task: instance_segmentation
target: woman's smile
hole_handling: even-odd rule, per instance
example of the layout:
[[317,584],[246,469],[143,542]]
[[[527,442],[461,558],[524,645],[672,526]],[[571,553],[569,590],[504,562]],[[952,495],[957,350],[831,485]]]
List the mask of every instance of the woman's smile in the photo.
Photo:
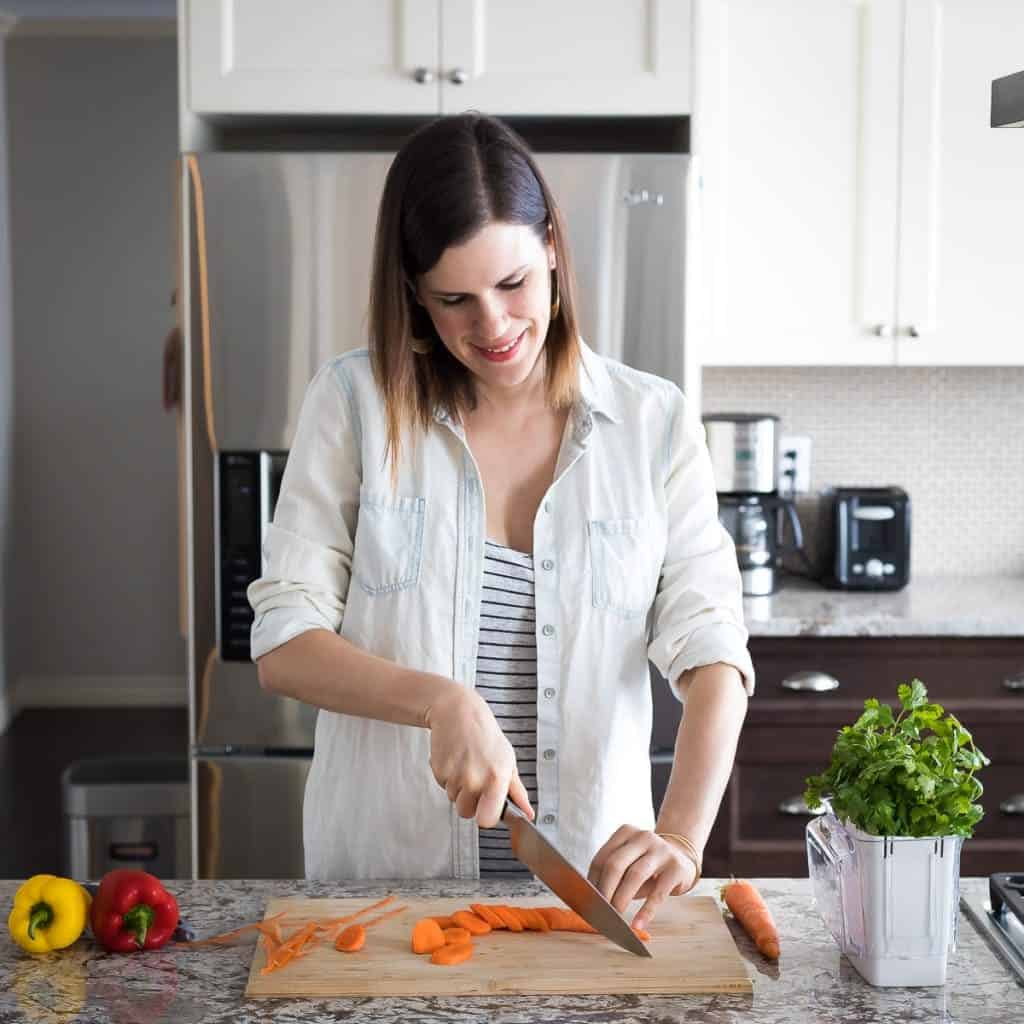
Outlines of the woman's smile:
[[510,341],[502,341],[489,346],[474,345],[478,352],[489,361],[498,363],[511,361],[521,349],[521,344],[528,330],[524,328],[519,334],[512,337]]

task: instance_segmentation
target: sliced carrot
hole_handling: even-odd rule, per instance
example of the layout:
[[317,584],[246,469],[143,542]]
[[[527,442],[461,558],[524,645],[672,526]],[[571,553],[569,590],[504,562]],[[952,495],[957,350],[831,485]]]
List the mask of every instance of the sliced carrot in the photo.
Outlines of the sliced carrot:
[[435,919],[431,918],[423,918],[417,922],[413,928],[411,940],[412,951],[417,954],[428,954],[444,946],[446,941],[444,933]]
[[634,927],[632,930],[642,941],[646,942],[650,940],[650,933],[643,929]]
[[733,880],[722,887],[721,892],[726,905],[748,934],[754,941],[758,949],[766,958],[774,960],[779,958],[780,952],[779,935],[773,918],[762,896],[753,884],[745,880]]
[[492,908],[496,914],[500,916],[505,923],[509,931],[516,932],[520,932],[524,931],[524,927],[518,915],[510,907],[503,905],[497,905]]
[[548,922],[552,930],[591,933],[597,932],[582,917],[570,909],[557,907],[543,908],[543,915]]
[[451,916],[436,916],[432,918],[442,929],[453,927],[456,926]]
[[535,931],[550,931],[551,928],[547,921],[537,908],[523,907],[516,908],[519,913],[524,925],[528,930]]
[[557,930],[558,915],[561,908],[549,907],[539,907],[538,911],[548,924],[550,930]]
[[460,910],[451,915],[456,926],[465,928],[473,935],[482,935],[487,934],[491,931],[491,927],[486,921],[469,911]]
[[443,933],[446,945],[456,944],[472,940],[472,934],[465,928],[456,926],[451,928],[443,929]]
[[334,945],[337,950],[349,953],[358,951],[364,947],[366,939],[366,931],[364,926],[359,924],[353,924],[344,929],[335,941]]
[[472,957],[473,945],[471,941],[461,943],[446,945],[434,951],[431,955],[431,962],[440,965],[453,965],[464,961]]
[[470,905],[471,911],[490,925],[493,930],[500,930],[508,927],[492,907],[482,904],[474,903]]

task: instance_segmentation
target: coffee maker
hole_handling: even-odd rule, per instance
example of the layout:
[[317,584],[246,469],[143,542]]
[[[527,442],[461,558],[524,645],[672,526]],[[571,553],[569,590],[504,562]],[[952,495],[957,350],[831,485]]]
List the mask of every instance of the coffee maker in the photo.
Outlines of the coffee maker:
[[[777,589],[781,557],[784,552],[794,552],[805,558],[801,525],[793,500],[779,495],[777,484],[779,417],[772,414],[746,413],[717,413],[704,415],[703,420],[718,494],[719,518],[734,540],[742,579],[743,593],[748,596],[767,596]],[[791,543],[785,540],[787,523],[792,536]]]

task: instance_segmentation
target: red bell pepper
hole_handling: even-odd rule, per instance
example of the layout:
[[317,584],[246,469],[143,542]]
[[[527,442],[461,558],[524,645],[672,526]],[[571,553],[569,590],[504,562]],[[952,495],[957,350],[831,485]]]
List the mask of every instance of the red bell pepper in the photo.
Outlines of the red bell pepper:
[[108,950],[114,952],[129,952],[160,948],[170,939],[178,923],[179,911],[175,898],[165,890],[156,877],[143,871],[134,869],[116,869],[103,876],[91,907],[90,922],[94,938]]

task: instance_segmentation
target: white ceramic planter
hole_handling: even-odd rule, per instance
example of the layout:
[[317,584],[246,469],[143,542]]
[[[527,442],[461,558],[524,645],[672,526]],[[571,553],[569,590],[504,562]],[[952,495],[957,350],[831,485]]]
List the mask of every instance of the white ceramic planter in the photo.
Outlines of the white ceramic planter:
[[948,954],[956,946],[959,893],[959,867],[962,836],[917,838],[881,837],[867,834],[827,813],[809,822],[806,831],[809,871],[818,908],[838,944],[861,975],[875,986],[937,986],[945,983]]

